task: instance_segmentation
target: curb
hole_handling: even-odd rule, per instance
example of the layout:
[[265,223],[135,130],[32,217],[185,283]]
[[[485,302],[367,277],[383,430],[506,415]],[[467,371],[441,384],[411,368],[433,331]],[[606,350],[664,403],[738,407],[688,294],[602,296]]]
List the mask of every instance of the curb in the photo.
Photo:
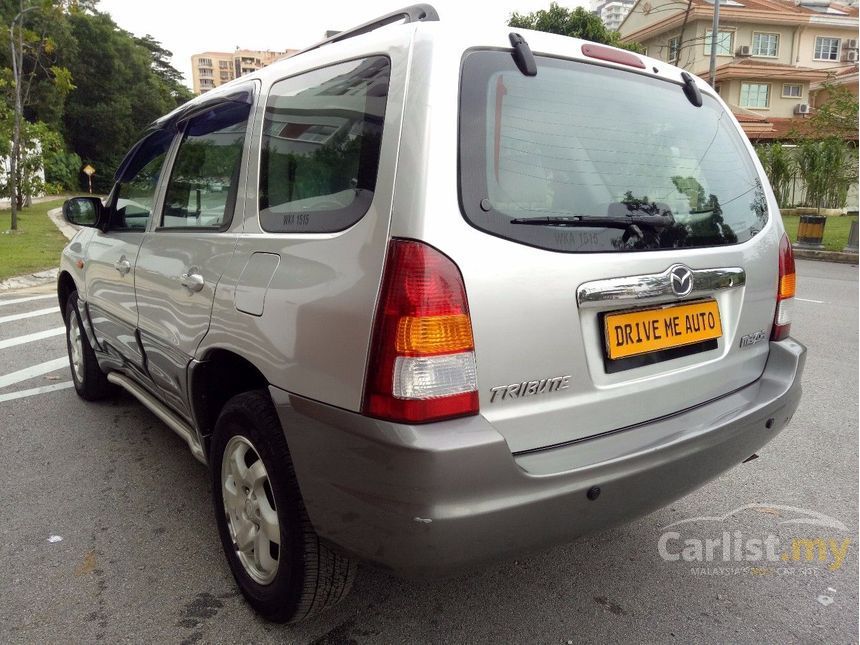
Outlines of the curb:
[[834,251],[814,250],[799,248],[793,245],[793,253],[795,258],[849,264],[858,265],[858,254]]
[[77,233],[80,227],[71,224],[63,219],[62,212],[62,207],[48,210],[47,215],[64,236],[69,240]]

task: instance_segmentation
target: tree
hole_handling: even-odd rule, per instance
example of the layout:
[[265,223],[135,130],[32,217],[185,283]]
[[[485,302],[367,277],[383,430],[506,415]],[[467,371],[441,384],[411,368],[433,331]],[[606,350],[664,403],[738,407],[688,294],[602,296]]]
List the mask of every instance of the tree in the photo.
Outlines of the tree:
[[779,143],[757,146],[756,151],[771,185],[779,206],[787,208],[790,197],[790,193],[797,169],[795,158],[786,147]]
[[29,101],[33,82],[39,69],[46,71],[61,92],[69,92],[73,87],[68,70],[50,63],[56,48],[54,42],[47,35],[47,24],[44,20],[37,31],[25,26],[31,16],[41,14],[46,17],[61,11],[62,3],[55,4],[49,0],[44,0],[38,3],[33,0],[19,0],[17,7],[18,11],[10,21],[8,37],[11,67],[12,119],[11,136],[12,142],[9,158],[8,189],[11,203],[11,229],[16,231],[18,210],[23,206],[25,198],[30,195],[31,179],[28,175],[31,164],[24,164],[24,154],[29,158],[33,153],[33,143],[28,141],[28,147],[22,147],[22,137],[24,125],[24,110]]
[[817,107],[808,121],[810,131],[815,133],[818,138],[835,136],[845,140],[857,135],[858,113],[858,97],[854,94],[844,85],[836,85],[829,81],[825,81],[819,91],[826,94],[827,100]]
[[798,145],[796,161],[799,174],[806,186],[806,205],[820,208],[841,208],[845,205],[848,188],[852,182],[856,180],[856,164],[849,146],[838,137],[828,137],[820,140],[806,139]]
[[153,39],[144,39],[147,45],[118,27],[108,14],[79,12],[67,15],[71,33],[77,44],[76,56],[67,62],[77,87],[67,98],[63,118],[63,125],[67,143],[85,162],[93,165],[97,171],[93,178],[94,191],[109,191],[113,171],[127,151],[153,121],[176,107],[190,97],[190,93],[169,79],[178,77],[178,71],[169,72],[166,57],[170,54]]
[[526,14],[513,13],[509,21],[509,26],[540,31],[573,37],[622,48],[642,53],[643,47],[637,43],[621,43],[618,31],[608,30],[599,16],[579,7],[572,10],[561,6],[557,2],[552,2],[547,10],[540,10]]
[[184,85],[182,73],[170,64],[172,52],[162,47],[160,42],[147,33],[143,38],[134,38],[136,43],[151,53],[152,72],[167,86],[178,106],[194,97],[193,93]]

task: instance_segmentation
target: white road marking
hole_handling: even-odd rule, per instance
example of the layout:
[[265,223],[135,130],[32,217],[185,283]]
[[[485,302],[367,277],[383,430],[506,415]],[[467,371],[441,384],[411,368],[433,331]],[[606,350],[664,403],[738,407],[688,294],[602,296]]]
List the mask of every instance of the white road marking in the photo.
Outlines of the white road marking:
[[4,375],[0,376],[0,389],[34,377],[49,373],[68,366],[68,358],[64,357],[55,359]]
[[52,307],[50,308],[42,309],[24,313],[16,314],[0,317],[0,324],[7,322],[10,322],[35,317],[59,312],[59,307]]
[[6,401],[13,400],[50,392],[56,391],[73,387],[73,381],[67,381],[50,385],[18,391],[7,394],[0,395],[0,403]]
[[823,301],[808,299],[801,298],[795,297],[795,301],[796,300],[804,302],[808,302],[818,304],[825,304],[825,302]]
[[46,295],[41,295],[18,298],[7,300],[0,300],[0,306],[15,304],[38,300],[56,298],[56,295],[52,294]]
[[0,341],[0,349],[2,349],[40,340],[51,337],[63,334],[65,331],[65,327],[59,327],[51,329],[33,333]]

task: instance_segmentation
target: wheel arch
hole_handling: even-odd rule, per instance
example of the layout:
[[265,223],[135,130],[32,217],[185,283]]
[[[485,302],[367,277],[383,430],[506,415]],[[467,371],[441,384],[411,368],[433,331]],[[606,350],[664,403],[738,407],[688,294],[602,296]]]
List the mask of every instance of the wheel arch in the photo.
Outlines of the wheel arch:
[[209,449],[209,440],[219,415],[225,404],[234,396],[243,392],[258,389],[267,389],[269,384],[262,372],[246,358],[230,350],[222,348],[212,348],[207,351],[202,358],[193,361],[189,369],[189,397],[193,415],[207,454]]
[[77,291],[77,286],[71,274],[67,271],[63,271],[58,275],[57,290],[58,300],[60,311],[65,323],[66,321],[66,306],[69,297],[73,292]]

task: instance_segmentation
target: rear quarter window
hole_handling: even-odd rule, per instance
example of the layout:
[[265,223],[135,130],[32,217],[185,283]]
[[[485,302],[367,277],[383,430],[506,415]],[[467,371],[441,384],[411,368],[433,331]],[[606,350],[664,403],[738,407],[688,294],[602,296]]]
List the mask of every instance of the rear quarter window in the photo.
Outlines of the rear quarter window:
[[261,154],[259,210],[262,229],[272,232],[328,232],[341,230],[357,222],[368,210],[375,191],[390,77],[390,62],[387,57],[377,56],[343,63],[312,71],[282,80],[272,86],[266,105]]
[[459,160],[461,210],[468,221],[483,231],[525,244],[562,252],[591,252],[653,250],[727,245],[743,242],[757,234],[767,222],[767,206],[762,186],[744,142],[728,115],[716,100],[706,95],[701,109],[687,101],[680,85],[641,74],[585,63],[538,56],[538,74],[531,78],[520,73],[507,52],[474,51],[464,58],[461,86]]

